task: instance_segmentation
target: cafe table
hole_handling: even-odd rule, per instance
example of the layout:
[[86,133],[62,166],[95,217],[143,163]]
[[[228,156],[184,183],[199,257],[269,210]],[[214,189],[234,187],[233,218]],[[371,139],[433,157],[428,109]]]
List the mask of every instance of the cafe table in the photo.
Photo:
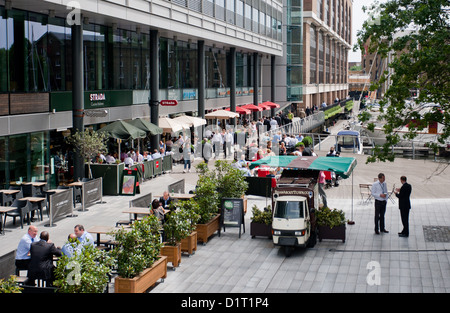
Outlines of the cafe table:
[[87,232],[91,234],[96,234],[97,238],[96,243],[97,241],[97,246],[100,246],[101,240],[101,235],[103,234],[107,234],[113,232],[113,231],[121,229],[120,227],[108,226],[99,225],[95,225],[86,230],[88,231]]
[[4,222],[4,217],[3,217],[6,213],[17,209],[17,207],[6,206],[0,206],[0,212],[1,216],[0,223],[0,234],[4,234],[4,225],[3,220]]
[[40,212],[41,218],[41,222],[43,219],[43,213],[42,202],[46,199],[42,197],[25,197],[18,200],[24,200],[22,201],[28,200],[32,205],[34,209],[34,206],[37,206]]
[[[195,197],[197,195],[193,194],[177,193],[170,193],[170,198],[175,199],[184,200],[188,200]],[[162,197],[162,195],[160,195],[155,197],[159,198],[158,199]]]
[[137,220],[137,216],[138,214],[147,215],[151,215],[150,208],[142,207],[129,207],[129,208],[121,212],[130,214],[130,222],[132,222],[131,215],[132,213],[134,216],[134,220]]

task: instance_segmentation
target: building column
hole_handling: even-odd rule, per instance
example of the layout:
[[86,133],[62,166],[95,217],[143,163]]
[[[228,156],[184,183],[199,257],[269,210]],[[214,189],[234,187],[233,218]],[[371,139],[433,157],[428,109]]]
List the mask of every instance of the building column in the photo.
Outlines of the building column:
[[254,52],[253,55],[253,90],[254,88],[253,97],[253,104],[257,106],[258,106],[258,100],[259,80],[259,56],[258,52]]
[[[197,67],[198,73],[198,117],[203,118],[205,117],[205,43],[202,39],[197,42],[197,63],[198,69]],[[203,129],[204,125],[202,128]],[[203,131],[202,134],[203,136]]]
[[[150,122],[156,125],[159,125],[159,35],[158,30],[150,30],[150,40],[149,44],[150,54],[150,96],[149,100],[150,112]],[[152,135],[150,138],[151,149],[157,149],[159,145],[159,139],[160,135]]]
[[[230,84],[231,82],[230,91],[230,111],[232,112],[236,112],[236,48],[231,46],[230,51],[230,69],[231,79]],[[236,118],[232,118],[234,119],[231,119],[231,124],[235,126],[236,126]]]
[[[84,102],[83,67],[83,24],[73,24],[71,29],[72,37],[71,39],[72,43],[72,62],[73,76],[72,99],[72,108],[73,132],[84,132]],[[84,159],[78,150],[74,152],[74,182],[85,177],[84,164]]]
[[271,102],[275,102],[276,100],[276,61],[276,57],[275,55],[271,55]]

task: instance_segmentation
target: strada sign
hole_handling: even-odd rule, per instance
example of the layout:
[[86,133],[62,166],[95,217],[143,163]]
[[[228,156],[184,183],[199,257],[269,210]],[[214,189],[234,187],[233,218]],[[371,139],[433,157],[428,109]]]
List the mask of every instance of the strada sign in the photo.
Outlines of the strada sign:
[[178,104],[177,100],[161,100],[160,103],[160,105],[165,106],[176,106]]

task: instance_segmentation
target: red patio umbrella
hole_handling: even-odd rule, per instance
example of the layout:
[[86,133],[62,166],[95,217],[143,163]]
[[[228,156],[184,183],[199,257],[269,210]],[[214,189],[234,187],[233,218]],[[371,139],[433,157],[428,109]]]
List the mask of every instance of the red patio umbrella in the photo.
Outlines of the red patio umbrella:
[[[243,114],[251,114],[251,111],[241,107],[238,107],[237,105],[236,109],[236,113]],[[227,108],[224,110],[229,111],[230,111],[230,108]]]
[[259,103],[258,106],[259,107],[263,109],[264,110],[270,110],[271,107],[262,103]]
[[267,106],[276,108],[280,108],[280,105],[279,104],[268,101],[264,102],[262,104]]
[[262,107],[256,106],[253,104],[247,104],[240,107],[248,110],[249,110],[253,112],[259,111],[263,111]]

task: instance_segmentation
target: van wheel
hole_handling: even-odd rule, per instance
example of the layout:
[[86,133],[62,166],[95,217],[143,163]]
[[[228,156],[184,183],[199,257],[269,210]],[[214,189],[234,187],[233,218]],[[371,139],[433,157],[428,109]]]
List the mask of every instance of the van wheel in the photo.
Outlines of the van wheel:
[[293,247],[289,246],[284,246],[284,252],[286,257],[290,257],[291,256],[294,249]]

